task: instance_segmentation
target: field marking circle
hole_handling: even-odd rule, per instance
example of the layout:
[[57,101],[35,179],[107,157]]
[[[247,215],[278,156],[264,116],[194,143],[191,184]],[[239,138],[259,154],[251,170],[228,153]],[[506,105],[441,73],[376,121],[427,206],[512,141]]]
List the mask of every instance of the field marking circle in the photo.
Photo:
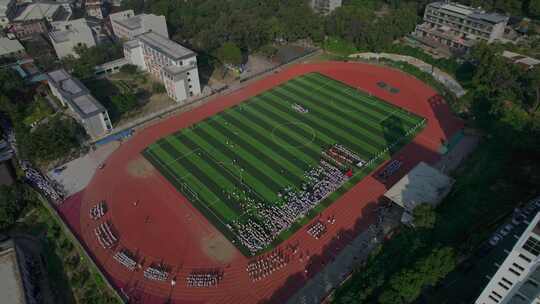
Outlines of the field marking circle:
[[[280,145],[290,146],[291,147],[296,148],[300,148],[305,147],[313,143],[314,142],[317,135],[315,130],[312,127],[305,123],[301,122],[289,122],[287,123],[281,124],[273,128],[271,132],[272,138],[273,141]],[[275,131],[285,127],[293,125],[304,126],[311,134],[311,138],[307,141],[303,143],[297,144],[299,145],[294,145],[285,141],[285,140],[281,139],[275,135]]]

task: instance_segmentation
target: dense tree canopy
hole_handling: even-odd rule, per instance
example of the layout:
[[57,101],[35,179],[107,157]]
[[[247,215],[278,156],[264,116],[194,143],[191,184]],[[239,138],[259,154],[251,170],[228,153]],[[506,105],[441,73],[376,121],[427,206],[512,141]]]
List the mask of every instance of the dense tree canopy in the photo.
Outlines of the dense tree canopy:
[[34,200],[31,192],[26,186],[22,184],[17,183],[12,186],[0,186],[0,231],[1,231],[13,225],[27,206]]
[[419,228],[429,228],[427,229],[433,228],[436,222],[437,216],[434,208],[432,204],[428,203],[424,203],[415,207],[413,214],[414,219],[413,224],[414,222],[414,227]]

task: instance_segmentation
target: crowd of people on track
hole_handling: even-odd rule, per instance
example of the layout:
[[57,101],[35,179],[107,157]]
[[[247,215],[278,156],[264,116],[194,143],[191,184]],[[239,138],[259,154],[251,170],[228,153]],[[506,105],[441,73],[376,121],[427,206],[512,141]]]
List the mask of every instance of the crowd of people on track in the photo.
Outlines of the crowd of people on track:
[[289,257],[279,250],[275,250],[269,254],[260,257],[249,262],[246,269],[252,281],[257,281],[263,279],[270,274],[275,271],[285,266],[289,261]]
[[136,269],[137,263],[130,253],[125,250],[121,250],[117,252],[116,252],[113,258],[128,269],[128,270],[133,271]]
[[211,270],[209,271],[196,271],[189,274],[186,278],[186,283],[188,287],[209,287],[216,286],[223,277],[223,272],[219,270]]
[[107,207],[105,201],[101,201],[101,202],[94,206],[89,210],[89,215],[92,220],[97,220],[104,216],[107,211]]
[[143,274],[146,279],[157,281],[165,281],[169,278],[169,273],[162,267],[148,267],[144,270],[144,274]]
[[106,222],[101,224],[93,230],[101,246],[105,249],[111,248],[113,246],[118,242],[118,239],[112,231],[109,223]]

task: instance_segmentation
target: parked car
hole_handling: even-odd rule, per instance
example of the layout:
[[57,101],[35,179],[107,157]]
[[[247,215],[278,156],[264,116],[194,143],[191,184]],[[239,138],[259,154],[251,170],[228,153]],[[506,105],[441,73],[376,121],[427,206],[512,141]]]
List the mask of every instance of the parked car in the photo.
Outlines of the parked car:
[[504,236],[508,235],[512,230],[514,227],[513,225],[509,224],[505,225],[500,231],[503,236]]

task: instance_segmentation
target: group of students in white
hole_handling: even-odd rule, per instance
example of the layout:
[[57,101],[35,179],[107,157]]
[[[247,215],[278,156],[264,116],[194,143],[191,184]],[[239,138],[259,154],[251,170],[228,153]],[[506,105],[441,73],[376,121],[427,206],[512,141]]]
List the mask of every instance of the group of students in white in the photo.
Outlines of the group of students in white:
[[109,223],[107,222],[100,224],[96,229],[95,227],[94,232],[100,244],[104,249],[108,249],[114,246],[118,241],[117,237],[115,235],[112,231]]
[[292,105],[291,103],[291,107],[296,111],[302,114],[303,114],[309,113],[309,110],[298,104],[297,103],[293,103]]
[[215,286],[222,280],[223,276],[223,272],[220,270],[203,270],[199,271],[195,271],[189,274],[186,278],[186,283],[188,287],[211,287]]
[[327,232],[327,227],[323,222],[319,221],[316,222],[307,229],[307,232],[308,234],[316,239],[318,239]]
[[351,168],[340,162],[346,159],[348,163],[356,165],[363,164],[363,160],[339,144],[331,147],[333,153],[341,156],[332,161],[322,157],[318,165],[304,173],[305,181],[298,190],[290,186],[278,193],[281,202],[274,203],[254,202],[250,211],[258,215],[257,220],[252,217],[242,221],[236,220],[229,225],[241,243],[253,254],[267,247],[283,231],[287,229],[300,218],[306,215],[311,209],[344,184],[352,175],[351,169],[344,173],[341,165]]
[[92,220],[97,220],[104,216],[107,211],[106,201],[101,201],[101,202],[94,206],[89,210],[89,215]]
[[117,252],[116,252],[113,258],[128,269],[128,270],[133,271],[136,269],[137,265],[135,258],[133,258],[132,254],[127,251],[128,250],[121,250]]
[[284,267],[289,261],[289,257],[282,252],[278,250],[274,250],[274,251],[266,255],[260,257],[249,262],[246,269],[252,281],[257,281],[263,279],[270,274],[275,271]]
[[169,275],[168,271],[165,270],[164,267],[157,265],[159,266],[152,266],[148,267],[145,269],[143,274],[146,279],[157,281],[165,281],[168,279]]

